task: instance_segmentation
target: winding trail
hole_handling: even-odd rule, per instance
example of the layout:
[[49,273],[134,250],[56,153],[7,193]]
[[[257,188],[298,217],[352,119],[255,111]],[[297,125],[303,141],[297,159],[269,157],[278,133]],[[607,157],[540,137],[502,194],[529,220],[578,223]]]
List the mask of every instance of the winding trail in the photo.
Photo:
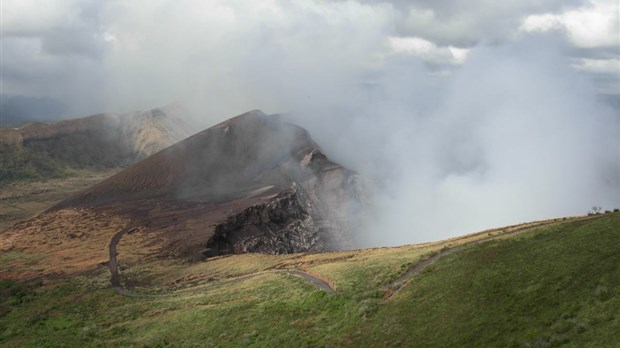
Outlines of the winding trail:
[[[426,259],[419,262],[398,278],[384,288],[386,294],[382,302],[384,303],[390,300],[394,295],[407,286],[411,279],[435,262],[439,259],[445,256],[465,248],[470,245],[482,243],[490,240],[541,227],[549,225],[562,223],[568,221],[566,220],[555,219],[550,221],[544,221],[537,223],[533,223],[529,225],[505,232],[464,243],[456,246],[442,249],[440,252]],[[571,219],[572,221],[579,220],[584,220],[591,217],[580,217]]]
[[[168,295],[170,294],[140,294],[129,291],[122,287],[117,258],[118,254],[117,250],[117,246],[121,239],[126,233],[130,233],[137,230],[137,227],[130,226],[115,233],[109,243],[109,260],[107,265],[111,274],[111,283],[114,290],[120,295],[130,297],[159,297]],[[319,289],[328,293],[334,293],[335,291],[330,281],[322,279],[305,271],[297,269],[289,270],[278,270],[258,272],[227,279],[220,280],[225,283],[239,281],[253,277],[269,273],[281,273],[300,277],[309,282]]]

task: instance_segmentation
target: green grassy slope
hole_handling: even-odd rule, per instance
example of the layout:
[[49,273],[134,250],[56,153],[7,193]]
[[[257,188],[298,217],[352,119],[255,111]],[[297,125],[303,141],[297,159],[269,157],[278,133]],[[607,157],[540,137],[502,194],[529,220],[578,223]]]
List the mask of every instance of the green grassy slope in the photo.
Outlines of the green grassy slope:
[[590,221],[577,221],[558,226],[542,228],[515,238],[499,240],[471,246],[462,251],[447,256],[433,265],[392,301],[382,307],[361,330],[367,333],[356,337],[355,342],[373,343],[377,345],[404,345],[437,347],[458,346],[536,347],[540,346],[613,347],[620,345],[620,215],[616,214]]
[[[234,282],[210,282],[200,285],[192,291],[178,291],[167,296],[131,298],[118,296],[109,288],[108,273],[103,268],[83,276],[45,285],[2,280],[0,288],[0,345],[4,347],[21,346],[257,346],[383,346],[446,347],[450,346],[533,347],[540,346],[615,347],[620,340],[620,215],[616,212],[589,220],[572,221],[466,247],[442,258],[411,280],[408,286],[384,303],[382,287],[395,277],[394,270],[418,261],[430,249],[406,247],[351,253],[329,254],[333,261],[310,267],[334,281],[338,294],[330,295],[315,290],[310,284],[296,277],[275,273],[268,273]],[[288,259],[295,260],[295,256],[249,256],[227,258],[191,266],[193,271],[201,267],[214,269],[227,263],[252,262],[252,267],[258,267],[256,260],[269,264]],[[10,261],[21,256],[17,254],[0,258],[0,271],[10,266]],[[381,263],[372,258],[382,256]]]

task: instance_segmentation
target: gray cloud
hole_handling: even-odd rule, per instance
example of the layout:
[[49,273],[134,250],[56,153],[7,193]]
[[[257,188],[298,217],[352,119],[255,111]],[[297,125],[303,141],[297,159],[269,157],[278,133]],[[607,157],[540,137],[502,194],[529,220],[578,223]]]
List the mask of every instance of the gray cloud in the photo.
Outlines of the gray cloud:
[[[106,99],[108,108],[122,110],[151,107],[166,101],[186,99],[189,94],[200,94],[207,99],[237,99],[235,112],[246,106],[251,109],[256,106],[256,89],[242,97],[246,74],[240,70],[252,64],[258,54],[283,54],[273,58],[306,65],[287,69],[307,69],[311,59],[322,65],[342,59],[339,69],[368,69],[360,66],[376,61],[378,56],[386,54],[385,40],[389,37],[413,37],[427,40],[437,48],[421,54],[432,69],[439,73],[449,72],[454,61],[449,46],[464,48],[473,47],[478,43],[497,44],[512,41],[525,17],[540,14],[561,14],[590,6],[586,0],[556,1],[506,1],[491,3],[482,0],[464,3],[456,0],[432,1],[297,2],[272,1],[257,3],[228,3],[220,1],[166,1],[155,3],[147,1],[118,2],[63,0],[52,3],[35,0],[7,0],[3,2],[2,29],[5,66],[3,72],[5,93],[47,96],[49,92],[70,106],[73,113],[100,112]],[[620,46],[583,48],[567,45],[565,54],[581,58],[608,59],[620,57]],[[78,95],[84,85],[96,88],[96,93]],[[127,97],[143,85],[153,90]],[[566,32],[556,31],[557,41],[566,40]],[[610,83],[603,80],[601,90],[609,94]],[[344,48],[358,52],[350,55],[337,51]],[[222,114],[233,110],[222,109],[214,112]]]
[[52,3],[45,1],[16,1],[4,0],[2,4],[2,71],[3,93],[10,95],[19,95],[35,98],[50,98],[59,100],[67,105],[62,116],[76,116],[101,111],[105,106],[99,96],[102,84],[103,64],[102,59],[106,53],[105,44],[101,34],[102,25],[99,17],[103,3],[96,1],[82,1],[64,0]]
[[56,30],[51,32],[41,39],[41,48],[46,54],[60,56],[81,56],[92,59],[99,59],[103,56],[104,50],[104,46],[99,40],[95,40],[95,34],[87,32],[75,32],[71,30]]
[[40,43],[35,54],[44,55],[76,55],[94,59],[101,58],[104,52],[103,41],[101,37],[101,29],[100,12],[103,7],[102,3],[95,1],[76,1],[64,0],[53,4],[43,1],[30,0],[22,1],[5,0],[2,5],[3,10],[2,21],[2,34],[3,38],[35,40]]
[[88,59],[78,55],[63,56],[39,53],[41,49],[41,41],[36,38],[19,38],[9,37],[2,40],[2,74],[3,93],[9,95],[20,95],[30,97],[47,97],[58,100],[67,105],[66,112],[62,116],[78,116],[98,112],[105,109],[106,105],[101,97],[101,92],[104,82],[103,70],[99,61]]

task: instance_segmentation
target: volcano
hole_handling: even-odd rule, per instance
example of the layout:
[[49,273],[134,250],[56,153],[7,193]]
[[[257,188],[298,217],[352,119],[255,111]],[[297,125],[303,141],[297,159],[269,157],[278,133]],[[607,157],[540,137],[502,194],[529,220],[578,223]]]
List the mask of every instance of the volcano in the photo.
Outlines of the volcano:
[[[87,243],[89,235],[99,235],[101,242],[108,240],[114,228],[133,226],[141,235],[145,245],[156,246],[158,255],[202,259],[226,254],[256,252],[273,254],[344,249],[352,246],[356,217],[363,209],[363,188],[357,174],[328,159],[306,130],[286,121],[280,115],[266,115],[259,111],[251,111],[228,120],[190,137],[153,155],[88,189],[58,204],[36,218],[15,226],[6,233],[19,239],[17,234],[48,235],[47,243],[55,243],[63,239],[82,239]],[[57,231],[50,234],[49,229]]]

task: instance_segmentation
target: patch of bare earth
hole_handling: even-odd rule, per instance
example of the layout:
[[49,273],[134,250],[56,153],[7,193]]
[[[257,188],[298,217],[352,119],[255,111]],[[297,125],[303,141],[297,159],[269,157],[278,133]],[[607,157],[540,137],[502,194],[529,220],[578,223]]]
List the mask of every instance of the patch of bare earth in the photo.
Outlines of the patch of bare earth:
[[[66,209],[59,211],[43,213],[27,221],[19,223],[4,232],[0,241],[0,252],[19,251],[27,255],[36,256],[36,261],[29,260],[27,265],[30,270],[29,275],[34,276],[46,276],[54,274],[69,274],[78,273],[92,269],[108,260],[106,246],[113,234],[121,227],[126,225],[127,221],[121,217],[86,209]],[[12,261],[15,270],[23,269],[22,259]]]

